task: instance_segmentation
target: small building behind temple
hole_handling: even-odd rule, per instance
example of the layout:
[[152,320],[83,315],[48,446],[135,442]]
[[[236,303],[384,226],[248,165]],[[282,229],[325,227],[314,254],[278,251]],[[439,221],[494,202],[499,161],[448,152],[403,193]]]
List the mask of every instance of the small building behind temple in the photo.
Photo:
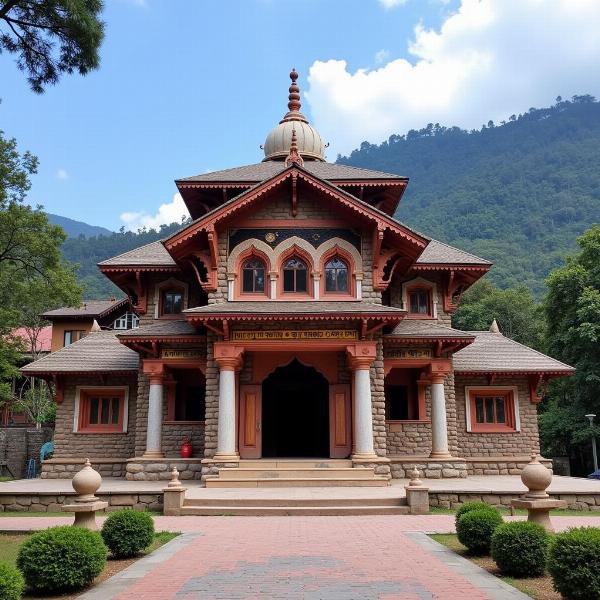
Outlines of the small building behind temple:
[[[305,468],[320,461],[339,461],[341,485],[386,485],[390,478],[403,478],[415,464],[430,478],[466,477],[470,474],[516,474],[540,448],[536,415],[541,391],[550,378],[571,375],[573,368],[504,337],[495,326],[491,331],[458,331],[450,325],[463,293],[491,269],[491,262],[416,232],[393,217],[409,182],[407,177],[326,162],[322,138],[301,113],[296,71],[292,71],[287,114],[266,137],[262,162],[176,180],[176,185],[193,219],[171,236],[99,263],[100,270],[123,291],[140,324],[136,329],[95,331],[24,368],[23,372],[53,381],[58,406],[54,457],[43,464],[43,477],[69,477],[86,456],[105,475],[137,480],[168,479],[171,466],[178,463],[183,478],[201,479],[208,485],[267,485],[260,464],[292,464],[296,470],[277,484],[307,485]],[[180,459],[183,442],[191,442],[191,457]],[[322,475],[320,485],[336,484]]]

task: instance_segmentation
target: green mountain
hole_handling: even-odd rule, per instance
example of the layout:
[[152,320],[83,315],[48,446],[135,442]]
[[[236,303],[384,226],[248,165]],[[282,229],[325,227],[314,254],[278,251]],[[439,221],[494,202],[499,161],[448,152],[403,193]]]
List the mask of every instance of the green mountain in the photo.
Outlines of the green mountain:
[[119,290],[97,269],[97,263],[108,258],[118,255],[143,245],[168,237],[182,226],[179,222],[162,226],[159,231],[153,230],[142,230],[136,233],[123,231],[110,233],[110,235],[101,235],[88,238],[80,237],[67,239],[63,246],[63,255],[65,259],[79,265],[79,280],[85,285],[84,297],[90,299],[103,299],[115,294],[122,296],[123,292]]
[[337,157],[340,163],[405,175],[411,179],[396,216],[408,225],[428,235],[495,262],[489,277],[502,288],[524,283],[538,296],[544,293],[544,280],[550,270],[563,263],[565,256],[575,250],[575,238],[594,223],[600,223],[600,103],[590,96],[576,96],[570,102],[559,99],[551,108],[533,109],[498,126],[490,122],[479,130],[468,131],[431,124],[419,131],[410,131],[405,135],[393,135],[379,146],[365,142],[347,157]]
[[[421,232],[493,261],[495,265],[488,277],[503,288],[525,283],[539,298],[544,292],[544,279],[551,270],[564,262],[565,256],[575,250],[575,238],[594,223],[600,223],[600,103],[590,96],[578,96],[569,101],[559,100],[553,107],[531,110],[499,125],[490,122],[479,130],[468,131],[434,125],[402,135],[393,135],[381,145],[364,143],[347,157],[337,157],[341,163],[410,176],[410,183],[396,215],[402,221]],[[85,298],[103,298],[115,292],[115,288],[96,268],[97,262],[169,235],[182,225],[173,224],[158,231],[123,232],[68,239],[64,246],[64,258],[80,264],[80,278],[86,285]]]
[[87,238],[102,235],[111,235],[113,232],[103,227],[91,225],[65,217],[50,213],[47,213],[48,219],[50,223],[61,226],[67,235],[67,236],[77,238],[75,237],[83,236]]

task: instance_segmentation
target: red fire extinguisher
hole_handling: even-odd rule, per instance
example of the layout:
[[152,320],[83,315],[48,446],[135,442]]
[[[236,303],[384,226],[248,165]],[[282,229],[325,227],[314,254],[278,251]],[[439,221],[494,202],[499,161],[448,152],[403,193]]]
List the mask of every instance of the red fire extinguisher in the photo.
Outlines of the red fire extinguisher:
[[181,446],[180,454],[182,458],[191,458],[193,450],[193,447],[191,441],[189,437],[186,437],[183,442]]

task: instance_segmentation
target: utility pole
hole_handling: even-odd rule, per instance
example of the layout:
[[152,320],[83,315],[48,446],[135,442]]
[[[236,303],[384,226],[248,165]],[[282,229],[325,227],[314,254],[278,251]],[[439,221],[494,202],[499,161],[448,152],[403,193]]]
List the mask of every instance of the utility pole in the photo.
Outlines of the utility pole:
[[[594,462],[594,472],[598,471],[598,460],[596,442],[596,438],[594,434],[592,438],[593,464]],[[590,427],[593,427],[593,422],[596,415],[594,414],[586,414],[585,416],[589,419]]]

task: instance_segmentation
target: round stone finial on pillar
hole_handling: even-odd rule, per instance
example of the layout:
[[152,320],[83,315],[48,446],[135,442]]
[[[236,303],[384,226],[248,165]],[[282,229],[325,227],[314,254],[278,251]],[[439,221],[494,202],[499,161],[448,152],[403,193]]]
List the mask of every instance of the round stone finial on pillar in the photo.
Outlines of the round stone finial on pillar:
[[408,472],[409,480],[410,478],[409,485],[409,486],[413,487],[422,485],[422,482],[419,477],[420,473],[418,469],[415,466],[413,469]]
[[176,466],[173,466],[173,468],[171,472],[171,479],[167,486],[170,488],[181,487],[182,485],[180,480],[179,479],[179,474],[178,470]]
[[552,480],[552,472],[539,461],[537,454],[533,454],[530,462],[523,468],[521,475],[522,483],[528,488],[528,492],[523,497],[534,499],[545,499],[550,496],[546,491]]
[[86,458],[84,466],[72,479],[72,486],[78,495],[75,502],[92,502],[98,500],[95,494],[102,482],[102,477],[97,471],[92,468],[89,458]]

